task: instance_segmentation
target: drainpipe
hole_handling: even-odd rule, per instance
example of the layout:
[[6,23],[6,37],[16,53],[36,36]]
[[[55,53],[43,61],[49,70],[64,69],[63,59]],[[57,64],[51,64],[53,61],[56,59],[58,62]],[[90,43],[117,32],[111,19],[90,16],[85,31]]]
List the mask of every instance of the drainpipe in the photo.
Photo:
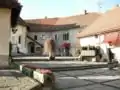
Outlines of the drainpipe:
[[12,57],[12,44],[10,40],[9,45],[9,57],[8,60],[10,66],[12,62],[13,62]]

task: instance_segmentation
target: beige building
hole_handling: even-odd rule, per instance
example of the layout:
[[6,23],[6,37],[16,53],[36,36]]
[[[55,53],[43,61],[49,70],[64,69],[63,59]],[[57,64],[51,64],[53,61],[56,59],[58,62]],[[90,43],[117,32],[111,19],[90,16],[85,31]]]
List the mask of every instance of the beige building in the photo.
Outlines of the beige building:
[[[30,32],[29,30],[28,35],[34,39],[36,41],[42,45],[43,45],[45,40],[50,37],[54,38],[54,39],[56,43],[57,48],[56,50],[59,55],[63,53],[64,51],[63,47],[65,43],[69,43],[70,44],[70,48],[69,52],[73,55],[74,55],[76,50],[80,45],[78,43],[78,39],[75,37],[77,33],[82,31],[85,28],[91,24],[92,24],[93,21],[97,19],[100,15],[99,13],[94,13],[88,12],[85,10],[84,14],[76,15],[77,16],[72,16],[60,18],[47,18],[47,17],[44,19],[38,19],[26,20],[26,21],[28,24],[30,28]],[[35,45],[33,50],[33,46],[32,48],[32,51],[35,53],[39,53],[40,47],[39,45]]]
[[0,33],[0,68],[2,68],[8,66],[9,50],[10,34],[12,27],[14,27],[16,24],[17,19],[19,15],[21,9],[21,5],[15,0],[0,0],[0,30],[1,28]]
[[19,18],[17,23],[16,27],[13,28],[13,31],[11,31],[11,36],[12,50],[12,54],[14,55],[19,54],[23,55],[21,54],[27,54],[28,53],[27,46],[27,37],[28,29],[29,31],[27,24],[21,19],[23,18]]

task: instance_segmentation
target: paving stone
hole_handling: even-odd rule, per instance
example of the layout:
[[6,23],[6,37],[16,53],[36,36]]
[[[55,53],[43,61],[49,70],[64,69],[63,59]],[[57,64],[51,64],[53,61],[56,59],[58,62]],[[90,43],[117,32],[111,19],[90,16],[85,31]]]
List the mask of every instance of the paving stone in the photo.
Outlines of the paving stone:
[[119,89],[112,87],[102,85],[98,84],[94,84],[96,85],[91,85],[84,87],[88,90],[119,90]]
[[99,69],[92,69],[88,71],[93,72],[93,74],[97,74],[95,73],[99,74],[110,75],[119,75],[120,73],[119,69],[117,68],[113,69],[115,70],[110,70],[107,68],[103,68]]
[[120,80],[117,80],[113,81],[104,83],[105,85],[109,85],[114,86],[120,88]]
[[76,87],[78,88],[74,88],[62,89],[65,90],[89,90],[83,87]]
[[103,68],[99,69],[90,69],[89,72],[92,72],[94,74],[98,73],[102,73],[109,70],[107,69],[109,68]]
[[70,88],[78,86],[82,86],[90,84],[92,84],[92,82],[83,80],[77,79],[73,77],[59,77],[61,78],[57,78],[56,81],[56,87],[59,88],[63,88],[61,89],[67,88],[69,88],[72,87]]
[[112,71],[108,70],[110,71],[106,71],[99,74],[106,75],[110,75],[114,76],[119,75],[120,77],[120,72],[116,71]]
[[64,77],[69,76],[61,73],[54,73],[55,77],[55,78]]
[[73,71],[64,71],[59,73],[71,76],[80,76],[93,74],[93,72],[86,71],[82,70],[77,70]]
[[83,79],[91,81],[100,83],[103,82],[114,80],[120,79],[120,76],[116,76],[108,75],[110,76],[106,75],[100,74],[95,74],[93,75],[88,75],[80,76],[76,77],[79,79]]

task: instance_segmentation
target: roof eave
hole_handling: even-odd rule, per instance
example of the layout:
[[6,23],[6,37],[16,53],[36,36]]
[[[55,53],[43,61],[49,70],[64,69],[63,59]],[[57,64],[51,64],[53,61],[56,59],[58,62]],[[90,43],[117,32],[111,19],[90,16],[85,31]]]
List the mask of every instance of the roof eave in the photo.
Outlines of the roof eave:
[[99,32],[87,35],[78,35],[75,37],[80,38],[90,37],[93,36],[103,34],[114,32],[116,32],[120,31],[120,28],[115,28],[117,29],[112,29],[108,31],[107,30],[102,32]]

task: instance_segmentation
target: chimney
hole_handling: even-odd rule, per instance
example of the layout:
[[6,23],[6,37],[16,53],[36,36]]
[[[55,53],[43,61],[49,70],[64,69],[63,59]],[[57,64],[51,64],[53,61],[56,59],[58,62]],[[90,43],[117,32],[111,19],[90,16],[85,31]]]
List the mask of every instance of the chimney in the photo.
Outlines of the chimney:
[[119,7],[120,5],[118,4],[117,3],[116,7]]
[[45,16],[45,19],[47,19],[47,16]]
[[84,10],[84,14],[86,15],[87,14],[87,10]]

